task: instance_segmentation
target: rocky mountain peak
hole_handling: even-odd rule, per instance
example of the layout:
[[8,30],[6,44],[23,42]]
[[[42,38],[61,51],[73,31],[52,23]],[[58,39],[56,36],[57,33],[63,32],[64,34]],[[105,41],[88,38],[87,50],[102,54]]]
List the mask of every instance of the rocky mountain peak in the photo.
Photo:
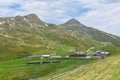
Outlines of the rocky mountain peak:
[[34,19],[39,17],[35,14],[29,14],[23,17],[25,17],[30,19]]
[[23,17],[27,18],[29,20],[34,21],[32,20],[36,21],[40,21],[39,17],[35,14],[29,14]]
[[79,24],[81,23],[77,20],[73,18],[69,20],[65,23],[70,24]]
[[39,18],[36,14],[29,14],[25,16],[23,16],[25,20],[28,20],[30,24],[37,26],[44,25],[44,22],[41,20]]

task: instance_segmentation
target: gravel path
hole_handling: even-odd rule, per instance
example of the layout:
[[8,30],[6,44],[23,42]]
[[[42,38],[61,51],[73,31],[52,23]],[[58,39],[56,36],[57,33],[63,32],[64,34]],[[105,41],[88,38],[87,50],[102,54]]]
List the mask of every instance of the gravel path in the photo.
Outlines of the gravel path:
[[[48,80],[55,80],[66,75],[77,71],[80,70],[81,67],[79,67],[73,70],[69,71],[68,71],[58,75],[51,78]],[[83,66],[82,65],[82,67],[83,67]]]

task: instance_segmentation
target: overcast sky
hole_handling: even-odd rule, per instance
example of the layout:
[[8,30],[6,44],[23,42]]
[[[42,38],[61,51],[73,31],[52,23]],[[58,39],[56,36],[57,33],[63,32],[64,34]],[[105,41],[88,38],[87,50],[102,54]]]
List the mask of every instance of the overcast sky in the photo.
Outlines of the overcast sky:
[[67,21],[68,20],[72,18],[74,18],[78,20],[82,23],[88,26],[97,28],[104,31],[114,34],[119,35],[120,37],[120,0],[0,0],[0,17],[13,16],[20,15],[24,15],[32,13],[34,13],[38,15],[40,19],[44,21],[49,23],[60,24]]

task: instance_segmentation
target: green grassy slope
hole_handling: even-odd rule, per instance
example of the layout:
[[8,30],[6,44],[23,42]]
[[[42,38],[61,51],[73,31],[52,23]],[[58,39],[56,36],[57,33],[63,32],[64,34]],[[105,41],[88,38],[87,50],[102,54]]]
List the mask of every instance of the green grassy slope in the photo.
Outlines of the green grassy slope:
[[[107,64],[106,63],[105,61],[109,59],[115,58],[114,56],[118,56],[117,58],[119,58],[119,53],[118,54],[114,54],[115,51],[115,53],[119,51],[119,48],[114,47],[116,46],[111,46],[111,48],[109,44],[109,48],[108,46],[102,46],[95,49],[101,49],[111,52],[110,56],[112,56],[114,57],[106,58],[104,60],[88,59],[81,59],[77,58],[79,59],[74,58],[68,59],[49,59],[45,60],[37,59],[33,59],[25,58],[13,60],[2,62],[0,62],[0,80],[26,80],[30,79],[41,80],[49,80],[50,78],[65,72],[73,70],[81,66],[93,63],[94,65],[94,61],[96,63],[100,61],[103,61],[103,64]],[[34,65],[26,65],[26,62],[41,61],[50,61],[53,60],[59,60],[63,62],[59,64],[46,64],[40,65],[42,64]],[[100,64],[102,63],[97,63]]]
[[[97,64],[97,61],[93,59],[56,59],[54,60],[59,60],[63,62],[59,64],[54,64],[34,65],[27,65],[24,63],[31,61],[42,61],[44,60],[39,59],[26,59],[27,56],[34,55],[52,54],[63,55],[67,55],[72,53],[77,49],[84,51],[92,47],[95,47],[95,50],[102,50],[110,52],[110,55],[116,55],[120,50],[120,48],[117,47],[110,44],[108,44],[104,45],[98,42],[87,38],[87,37],[77,33],[73,31],[66,30],[65,28],[56,26],[57,25],[52,24],[48,24],[40,20],[36,15],[32,14],[25,16],[18,16],[10,18],[0,18],[0,22],[1,21],[5,23],[0,24],[0,80],[25,80],[32,79],[41,80],[45,80],[50,78],[58,74],[65,73],[63,72],[69,71],[81,66],[95,61]],[[48,61],[49,60],[45,60],[44,61]],[[106,60],[110,59],[108,58],[109,59],[104,59]]]
[[[0,80],[22,80],[35,79],[35,78],[39,80],[46,80],[57,74],[63,73],[67,71],[71,70],[79,66],[90,63],[91,62],[96,61],[93,59],[49,59],[45,60],[37,59],[17,59],[19,60],[14,60],[6,62],[1,62],[0,65]],[[63,62],[59,64],[41,64],[27,65],[26,62],[35,61],[50,61],[53,60],[59,60]]]
[[115,55],[117,56],[112,56],[102,60],[94,62],[95,63],[91,63],[82,67],[77,71],[69,74],[58,79],[56,80],[120,80],[120,74],[119,76],[120,72],[120,55]]

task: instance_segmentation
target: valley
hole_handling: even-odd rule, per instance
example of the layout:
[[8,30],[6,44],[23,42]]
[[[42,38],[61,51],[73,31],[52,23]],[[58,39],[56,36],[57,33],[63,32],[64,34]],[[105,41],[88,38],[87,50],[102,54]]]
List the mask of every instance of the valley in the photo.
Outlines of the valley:
[[[58,75],[68,72],[66,75],[56,79],[61,80],[94,80],[92,79],[99,80],[113,80],[116,76],[116,80],[120,80],[119,72],[119,68],[120,46],[120,37],[118,36],[107,33],[94,28],[88,27],[84,25],[77,20],[75,19],[71,19],[69,20],[65,23],[59,25],[48,23],[45,22],[38,18],[38,16],[34,14],[29,14],[24,16],[6,17],[0,18],[0,80],[48,80]],[[95,52],[100,50],[111,53],[109,55],[109,56],[103,59],[91,58],[83,59],[85,58],[53,58],[44,59],[38,58],[29,58],[29,56],[47,55],[54,54],[52,55],[64,56],[68,55],[75,56],[80,54],[76,54],[75,53],[77,50],[83,52],[92,52],[88,49],[91,49],[93,46],[94,48],[93,52]],[[32,62],[37,62],[41,64],[29,64]],[[61,62],[59,63],[55,63],[56,61]],[[53,63],[51,64],[44,64],[46,63]],[[74,53],[76,55],[70,55]]]

